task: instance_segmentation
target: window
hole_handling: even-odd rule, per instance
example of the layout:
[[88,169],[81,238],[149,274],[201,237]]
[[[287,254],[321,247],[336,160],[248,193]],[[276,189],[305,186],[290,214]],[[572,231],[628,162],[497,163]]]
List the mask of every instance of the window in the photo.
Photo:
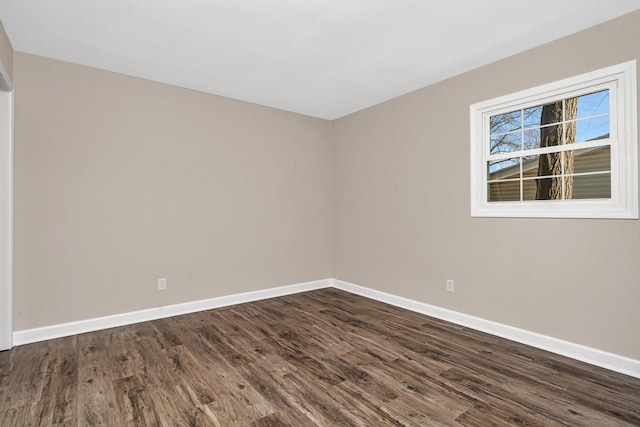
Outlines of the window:
[[632,61],[550,84],[472,105],[471,110],[471,216],[522,217],[623,218],[638,218],[637,129],[636,84],[636,62]]

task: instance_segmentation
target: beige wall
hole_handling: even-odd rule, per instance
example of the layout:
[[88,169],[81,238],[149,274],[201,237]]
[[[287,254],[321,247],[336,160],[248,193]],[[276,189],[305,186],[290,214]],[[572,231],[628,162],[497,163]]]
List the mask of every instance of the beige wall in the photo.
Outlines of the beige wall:
[[[19,330],[331,277],[331,122],[76,65],[16,52],[15,57],[15,330]],[[168,278],[168,291],[157,292],[157,278]]]
[[[640,342],[637,338],[640,321],[640,221],[632,220],[495,219],[470,217],[469,128],[469,104],[640,57],[640,13],[634,13],[544,46],[492,64],[354,114],[334,122],[334,276],[339,279],[640,360]],[[445,293],[445,279],[455,279],[456,293]],[[561,260],[547,254],[552,250],[562,253]]]
[[13,50],[10,42],[6,34],[4,27],[0,21],[0,61],[9,74],[9,77],[13,79]]

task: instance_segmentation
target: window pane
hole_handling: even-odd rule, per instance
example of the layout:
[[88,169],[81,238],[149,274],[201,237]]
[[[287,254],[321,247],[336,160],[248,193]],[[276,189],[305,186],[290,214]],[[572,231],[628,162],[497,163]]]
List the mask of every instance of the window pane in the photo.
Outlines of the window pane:
[[490,154],[502,153],[520,151],[521,149],[521,131],[516,131],[518,132],[503,134],[501,135],[491,136],[490,147]]
[[489,189],[488,194],[489,202],[512,201],[520,201],[520,181],[507,181],[505,182],[501,182],[489,183]]
[[605,114],[609,115],[609,89],[597,92],[580,96],[578,99],[578,105],[577,118],[582,118]]
[[538,173],[539,165],[539,154],[534,156],[528,156],[523,158],[523,177],[537,177],[539,172]]
[[595,118],[576,121],[576,134],[575,141],[578,142],[596,140],[606,138],[608,138],[610,134],[610,123],[609,116]]
[[541,112],[540,125],[542,126],[554,124],[563,122],[564,118],[563,110],[564,104],[562,100],[547,104],[542,106]]
[[539,179],[523,180],[523,200],[541,200],[560,199],[561,197],[553,197],[550,190],[551,188],[560,184],[562,178],[541,178]]
[[602,174],[598,174],[582,176],[575,176],[565,178],[568,191],[571,190],[572,195],[571,199],[609,199],[611,196],[611,177],[610,173],[604,173]]
[[523,111],[524,128],[535,127],[539,127],[541,123],[542,106],[538,106],[522,110]]
[[540,148],[541,135],[540,128],[535,128],[533,129],[528,129],[523,132],[524,140],[524,149],[533,149]]
[[551,103],[528,108],[523,110],[523,119],[525,128],[536,127],[540,127],[541,125],[548,124],[558,123],[562,121],[561,105],[559,108],[557,120],[551,120],[547,117],[547,123],[543,123],[542,115],[544,107],[548,108],[552,108],[555,103]]
[[504,133],[513,131],[521,128],[521,109],[516,111],[510,112],[490,117],[490,134],[492,135],[500,133]]
[[526,150],[559,145],[563,138],[562,125],[553,125],[549,126],[532,128],[524,130],[523,134],[524,142],[524,149]]
[[536,194],[536,181],[534,180],[524,180],[523,183],[523,200],[527,201],[534,200],[535,200]]
[[561,145],[563,140],[563,129],[561,124],[557,125],[547,126],[543,127],[538,130],[540,134],[540,147],[545,147]]
[[588,149],[575,150],[573,172],[576,173],[597,172],[602,171],[610,171],[611,161],[611,146],[605,146],[603,147],[599,147]]
[[520,170],[519,166],[520,162],[520,158],[511,158],[507,159],[504,159],[493,161],[488,162],[488,180],[495,180],[508,179],[519,178]]

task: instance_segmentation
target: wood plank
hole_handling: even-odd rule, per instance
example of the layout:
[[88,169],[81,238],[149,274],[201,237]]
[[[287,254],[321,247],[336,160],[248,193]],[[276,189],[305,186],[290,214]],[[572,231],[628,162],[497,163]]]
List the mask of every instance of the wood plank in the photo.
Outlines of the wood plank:
[[127,425],[144,426],[160,425],[160,418],[157,413],[142,379],[137,376],[133,376],[114,381],[114,388],[116,396],[117,410],[120,421]]
[[52,356],[51,351],[52,342],[41,342],[18,347],[9,351],[8,364],[8,375],[5,379],[5,385],[0,388],[0,401],[4,408],[15,408],[31,404],[37,402],[41,399],[42,393],[45,383],[42,379],[47,379],[47,370]]
[[63,425],[77,418],[78,365],[77,335],[58,339],[52,342],[52,358],[49,359],[43,383],[43,387],[39,410],[40,414],[39,424]]
[[282,376],[281,374],[270,370],[267,365],[259,365],[250,364],[239,368],[242,375],[252,386],[255,390],[261,394],[285,425],[300,426],[318,426],[311,418],[307,416],[305,410],[298,402],[296,396],[291,394],[286,390],[279,386]]
[[215,419],[210,417],[205,405],[201,404],[188,384],[181,384],[171,388],[155,391],[149,394],[150,402],[153,408],[154,416],[157,422],[147,425],[203,427],[213,426],[224,427]]
[[108,352],[107,346],[110,341],[110,330],[104,330],[78,336],[78,397],[77,402],[78,426],[110,426],[119,424],[120,416],[117,412],[116,395],[113,387],[112,378],[114,373],[109,370],[114,365],[107,360]]

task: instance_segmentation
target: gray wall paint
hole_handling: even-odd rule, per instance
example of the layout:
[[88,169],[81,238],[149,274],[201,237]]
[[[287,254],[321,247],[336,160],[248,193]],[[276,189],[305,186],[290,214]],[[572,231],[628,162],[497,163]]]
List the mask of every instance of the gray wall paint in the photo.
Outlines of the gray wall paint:
[[[22,53],[15,53],[15,330],[25,329],[331,277],[331,122]],[[162,293],[156,290],[158,277],[168,278],[168,289]]]
[[[640,57],[640,13],[634,13],[574,35],[475,70],[349,116],[334,122],[334,277],[354,283],[640,360],[640,340],[636,339],[640,322],[640,221],[631,220],[492,219],[470,217],[469,129],[469,104]],[[445,292],[445,279],[455,279],[456,293]],[[541,258],[551,250],[560,252],[563,259]]]

